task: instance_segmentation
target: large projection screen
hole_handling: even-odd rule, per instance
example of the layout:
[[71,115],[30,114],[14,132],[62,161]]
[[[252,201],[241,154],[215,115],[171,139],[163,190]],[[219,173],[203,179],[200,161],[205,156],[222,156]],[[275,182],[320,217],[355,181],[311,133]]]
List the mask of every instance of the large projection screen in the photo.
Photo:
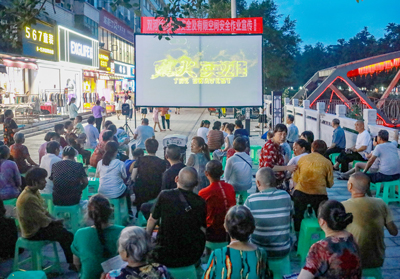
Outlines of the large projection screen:
[[136,76],[136,95],[135,102],[137,106],[168,107],[249,107],[262,105],[262,35],[200,36],[173,36],[169,41],[165,39],[159,40],[157,36],[151,35],[135,35]]

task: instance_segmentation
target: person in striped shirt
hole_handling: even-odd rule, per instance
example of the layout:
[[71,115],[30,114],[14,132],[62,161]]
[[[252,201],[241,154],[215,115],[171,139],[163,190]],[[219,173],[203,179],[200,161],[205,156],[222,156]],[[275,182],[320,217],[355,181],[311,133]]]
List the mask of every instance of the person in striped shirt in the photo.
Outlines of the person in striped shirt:
[[281,258],[285,257],[289,254],[291,245],[290,236],[290,221],[293,210],[290,195],[285,191],[277,189],[276,180],[274,172],[270,167],[264,167],[259,169],[256,175],[256,184],[260,192],[250,195],[247,199],[244,205],[250,210],[254,217],[256,227],[250,238],[251,242],[261,248],[264,248],[267,252],[268,258]]

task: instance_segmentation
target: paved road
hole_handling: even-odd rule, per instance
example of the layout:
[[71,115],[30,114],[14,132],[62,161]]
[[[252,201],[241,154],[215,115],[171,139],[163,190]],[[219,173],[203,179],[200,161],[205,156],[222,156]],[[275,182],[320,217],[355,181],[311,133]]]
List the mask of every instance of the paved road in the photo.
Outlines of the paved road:
[[[163,157],[162,139],[167,135],[172,134],[180,134],[187,135],[189,139],[195,135],[202,119],[208,119],[212,123],[219,118],[209,115],[207,109],[181,109],[180,115],[171,114],[171,127],[172,131],[160,132],[156,132],[156,138],[161,145],[156,155]],[[386,257],[383,269],[384,278],[391,279],[396,279],[400,278],[400,236],[392,237],[385,229]],[[347,190],[346,181],[342,181],[335,179],[335,184],[328,192],[329,198],[342,201],[351,197]],[[44,142],[43,135],[27,138],[26,146],[27,145],[34,161],[38,162],[38,147]],[[259,138],[260,132],[255,129],[256,122],[251,122],[251,144],[256,145],[261,145],[264,141]],[[6,277],[11,272],[12,260],[0,262],[0,276]],[[65,259],[59,246],[60,257],[63,262],[64,275],[56,278],[78,278],[76,274],[67,271]],[[400,229],[400,204],[391,204],[390,207],[393,213],[395,222]],[[291,253],[292,263],[292,272],[298,272],[300,271],[299,259],[295,257],[295,253]],[[118,127],[126,123],[123,119],[119,120],[114,116],[108,118],[113,121]],[[227,119],[223,118],[221,122],[234,122],[233,118]],[[134,121],[127,121],[131,127],[134,131]],[[152,115],[149,114],[150,125],[153,125]],[[187,155],[190,155],[190,143],[188,143]],[[45,250],[45,254],[51,255],[51,251]],[[255,188],[254,183],[250,192],[254,192]],[[254,172],[257,170],[255,166]],[[28,254],[25,251],[24,255]],[[139,120],[136,122],[139,124]]]

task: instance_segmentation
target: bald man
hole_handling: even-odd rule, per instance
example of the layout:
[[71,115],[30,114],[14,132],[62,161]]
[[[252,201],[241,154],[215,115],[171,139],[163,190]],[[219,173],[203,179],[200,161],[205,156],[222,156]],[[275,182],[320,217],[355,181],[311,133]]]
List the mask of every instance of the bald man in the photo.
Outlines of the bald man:
[[346,150],[341,152],[341,154],[337,157],[336,162],[334,166],[334,170],[338,170],[339,164],[341,164],[341,172],[343,173],[348,171],[348,167],[350,162],[356,161],[368,161],[366,155],[370,153],[372,149],[372,141],[370,133],[365,129],[363,120],[358,120],[355,124],[355,129],[358,133],[355,146]]
[[347,227],[347,231],[352,233],[360,248],[361,264],[363,269],[370,268],[378,268],[382,266],[384,261],[385,256],[384,227],[386,227],[391,235],[395,236],[398,234],[398,230],[393,220],[392,214],[388,206],[382,199],[365,196],[369,189],[370,181],[368,175],[358,172],[349,177],[348,184],[348,191],[352,194],[349,200],[342,202],[347,212],[353,213],[353,222]]
[[181,170],[176,178],[177,189],[163,190],[159,195],[152,209],[152,213],[147,224],[147,231],[151,236],[157,222],[160,220],[159,229],[157,236],[157,246],[155,250],[156,262],[160,263],[170,268],[189,266],[195,264],[201,257],[204,250],[206,238],[206,202],[192,191],[198,183],[198,175],[195,169],[191,167],[186,167]]
[[292,205],[290,195],[285,191],[276,189],[276,180],[274,172],[270,167],[263,167],[257,171],[256,178],[256,184],[260,192],[250,195],[247,199],[244,205],[249,208],[253,215],[255,220],[255,230],[250,238],[252,243],[266,250],[269,258],[276,259],[282,258],[288,256],[290,249],[290,224],[292,212]]

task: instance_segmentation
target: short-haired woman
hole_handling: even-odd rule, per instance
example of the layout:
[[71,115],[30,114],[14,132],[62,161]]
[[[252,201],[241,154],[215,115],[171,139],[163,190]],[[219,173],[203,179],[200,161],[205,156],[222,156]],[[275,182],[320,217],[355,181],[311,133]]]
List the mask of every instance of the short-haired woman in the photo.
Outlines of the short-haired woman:
[[204,279],[215,278],[268,278],[267,276],[269,272],[266,251],[249,242],[249,238],[255,228],[255,221],[249,209],[244,206],[238,205],[230,208],[225,218],[225,228],[230,236],[231,240],[230,244],[226,247],[214,250],[209,259],[208,266],[204,273],[203,277]]
[[10,156],[10,152],[9,148],[5,145],[0,146],[0,199],[5,200],[10,199],[17,198],[20,193],[21,181],[21,176],[17,166],[15,162],[8,160]]
[[118,243],[118,251],[123,261],[129,263],[126,267],[116,270],[110,272],[106,275],[105,279],[120,279],[141,278],[164,279],[169,279],[170,277],[165,266],[155,263],[149,263],[148,258],[149,254],[153,248],[151,238],[143,228],[135,226],[131,226],[124,229],[121,233]]
[[78,115],[80,104],[78,108],[75,103],[76,103],[76,99],[74,96],[70,101],[68,105],[69,115],[71,121],[74,121],[75,119]]
[[360,279],[362,274],[361,265],[361,261],[358,246],[352,234],[345,230],[348,225],[352,222],[353,217],[351,213],[346,213],[344,206],[340,202],[333,200],[329,200],[320,204],[319,210],[318,221],[320,226],[325,233],[326,238],[317,242],[311,246],[304,266],[298,278],[299,279],[326,278],[345,278]]
[[207,145],[202,137],[197,136],[192,138],[191,145],[191,151],[192,153],[189,157],[187,161],[187,166],[195,168],[198,174],[198,178],[199,182],[198,186],[195,187],[194,192],[196,194],[202,189],[206,187],[210,184],[207,178],[204,173],[206,164],[210,161],[210,153]]
[[19,170],[21,174],[25,174],[28,170],[34,166],[39,166],[31,159],[27,146],[23,145],[24,142],[25,144],[25,138],[23,133],[19,132],[18,132],[14,135],[14,139],[15,143],[14,144],[10,146],[10,154],[13,158],[18,167]]
[[6,110],[4,113],[4,117],[5,117],[3,126],[4,132],[3,130],[4,144],[10,147],[13,143],[14,145],[14,134],[16,133],[20,130],[18,127],[18,126],[13,118],[14,118],[14,114],[12,110]]
[[74,255],[74,263],[80,272],[80,279],[100,278],[102,271],[101,263],[117,255],[118,253],[115,243],[117,243],[120,234],[124,227],[110,224],[109,219],[113,210],[108,199],[104,196],[100,194],[96,194],[90,198],[88,205],[88,218],[95,224],[93,226],[80,229],[75,233],[74,240],[71,246],[72,251]]
[[100,105],[100,100],[98,100],[97,99],[96,104],[92,109],[92,112],[95,119],[96,127],[99,133],[100,133],[101,129],[101,125],[102,125],[104,108]]

